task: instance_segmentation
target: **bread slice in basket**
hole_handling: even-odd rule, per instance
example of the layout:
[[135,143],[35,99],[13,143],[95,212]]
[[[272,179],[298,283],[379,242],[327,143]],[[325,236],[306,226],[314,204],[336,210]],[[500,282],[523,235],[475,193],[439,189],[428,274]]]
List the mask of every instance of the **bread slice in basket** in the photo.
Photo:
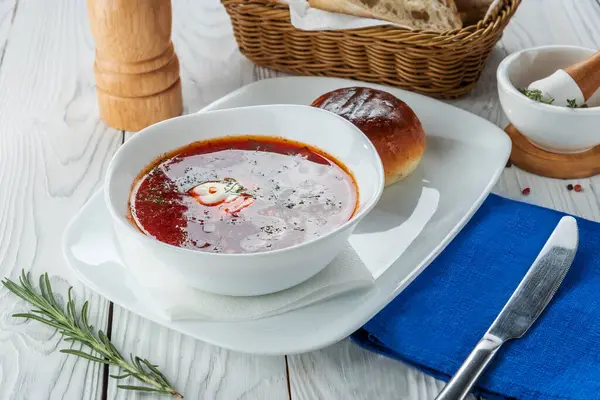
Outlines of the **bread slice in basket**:
[[441,32],[461,28],[462,22],[453,0],[308,0],[311,7],[323,10],[370,18],[383,20],[414,29],[428,30]]

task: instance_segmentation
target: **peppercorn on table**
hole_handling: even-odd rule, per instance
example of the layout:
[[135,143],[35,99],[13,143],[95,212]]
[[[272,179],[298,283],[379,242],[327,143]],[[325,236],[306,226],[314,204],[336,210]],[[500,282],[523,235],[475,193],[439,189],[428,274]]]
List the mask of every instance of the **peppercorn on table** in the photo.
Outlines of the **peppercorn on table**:
[[[84,0],[0,0],[0,275],[16,281],[23,268],[35,278],[47,271],[55,292],[65,294],[68,287],[74,286],[74,295],[80,305],[89,300],[90,324],[104,331],[123,354],[131,353],[155,362],[174,387],[188,399],[407,399],[426,400],[434,398],[444,384],[403,364],[366,351],[346,340],[316,352],[284,357],[253,356],[221,349],[182,335],[130,313],[85,288],[67,268],[60,250],[61,236],[69,220],[101,184],[108,162],[130,133],[108,128],[99,118],[93,70],[94,50]],[[138,384],[134,381],[117,381],[108,376],[118,371],[89,360],[58,352],[68,346],[56,330],[35,321],[13,318],[11,314],[29,311],[29,305],[0,286],[0,399],[98,399],[165,398],[155,393],[140,394],[117,388],[117,384]],[[242,85],[282,74],[253,65],[238,52],[229,19],[218,0],[179,0],[173,2],[173,41],[180,60],[185,113],[193,112]],[[548,44],[568,44],[600,48],[600,3],[596,0],[524,0],[489,59],[483,76],[469,96],[449,102],[504,127],[507,123],[497,98],[495,74],[498,63],[508,54],[522,48]],[[568,181],[541,178],[512,167],[506,167],[494,193],[564,211],[594,220],[600,219],[600,177]]]

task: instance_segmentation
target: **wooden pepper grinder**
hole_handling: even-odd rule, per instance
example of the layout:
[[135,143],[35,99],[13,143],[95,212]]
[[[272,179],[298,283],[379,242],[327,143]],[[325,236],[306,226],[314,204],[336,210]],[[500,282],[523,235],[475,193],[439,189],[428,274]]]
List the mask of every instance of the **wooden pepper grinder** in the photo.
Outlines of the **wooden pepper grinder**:
[[100,117],[110,126],[121,130],[138,131],[156,122],[180,115],[183,111],[181,84],[179,72],[179,62],[171,40],[172,15],[171,0],[88,0],[87,4],[92,33],[96,44],[96,58],[94,68],[100,113]]

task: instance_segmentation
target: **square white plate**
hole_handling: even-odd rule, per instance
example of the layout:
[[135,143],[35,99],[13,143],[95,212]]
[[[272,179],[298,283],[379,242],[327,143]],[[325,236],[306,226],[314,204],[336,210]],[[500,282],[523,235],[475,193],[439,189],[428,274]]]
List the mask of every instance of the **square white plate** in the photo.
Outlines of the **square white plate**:
[[[502,130],[484,119],[434,99],[399,89],[341,79],[308,77],[291,77],[259,81],[239,89],[203,109],[210,110],[243,106],[278,103],[307,105],[323,93],[337,88],[361,85],[388,91],[407,103],[419,117],[427,134],[428,146],[419,168],[406,180],[386,189],[378,205],[357,228],[350,242],[362,259],[369,259],[370,269],[376,279],[370,291],[348,294],[304,308],[268,318],[241,322],[169,321],[163,319],[144,303],[127,271],[118,261],[112,241],[110,226],[101,196],[94,196],[75,218],[65,233],[65,258],[86,285],[122,307],[156,322],[209,343],[241,352],[268,354],[286,354],[306,352],[327,346],[344,338],[360,327],[399,294],[445,247],[467,222],[493,188],[507,162],[511,147],[510,139]],[[87,236],[95,240],[97,252],[77,248],[74,238],[83,238]],[[385,240],[391,235],[399,239],[396,245]]]

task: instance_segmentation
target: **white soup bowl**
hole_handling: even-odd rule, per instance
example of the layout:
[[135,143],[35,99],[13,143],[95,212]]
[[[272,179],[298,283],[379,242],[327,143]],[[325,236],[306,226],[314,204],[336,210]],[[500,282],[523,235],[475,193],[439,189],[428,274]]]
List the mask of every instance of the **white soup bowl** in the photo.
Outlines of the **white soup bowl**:
[[[200,290],[225,295],[242,296],[259,295],[276,292],[296,285],[310,278],[322,270],[341,252],[357,224],[375,205],[381,196],[384,185],[384,174],[382,164],[377,152],[368,138],[350,122],[328,111],[307,106],[289,105],[265,105],[206,112],[174,118],[153,125],[137,133],[118,150],[110,163],[104,184],[105,198],[112,220],[116,241],[126,265],[140,273],[149,272],[158,267],[169,270],[187,284]],[[229,135],[253,135],[278,136],[312,145],[332,155],[345,164],[354,175],[359,190],[359,207],[351,219],[328,234],[290,247],[271,251],[243,254],[219,254],[178,247],[161,242],[141,232],[128,221],[128,202],[132,185],[139,173],[154,160],[163,154],[194,142]]]

